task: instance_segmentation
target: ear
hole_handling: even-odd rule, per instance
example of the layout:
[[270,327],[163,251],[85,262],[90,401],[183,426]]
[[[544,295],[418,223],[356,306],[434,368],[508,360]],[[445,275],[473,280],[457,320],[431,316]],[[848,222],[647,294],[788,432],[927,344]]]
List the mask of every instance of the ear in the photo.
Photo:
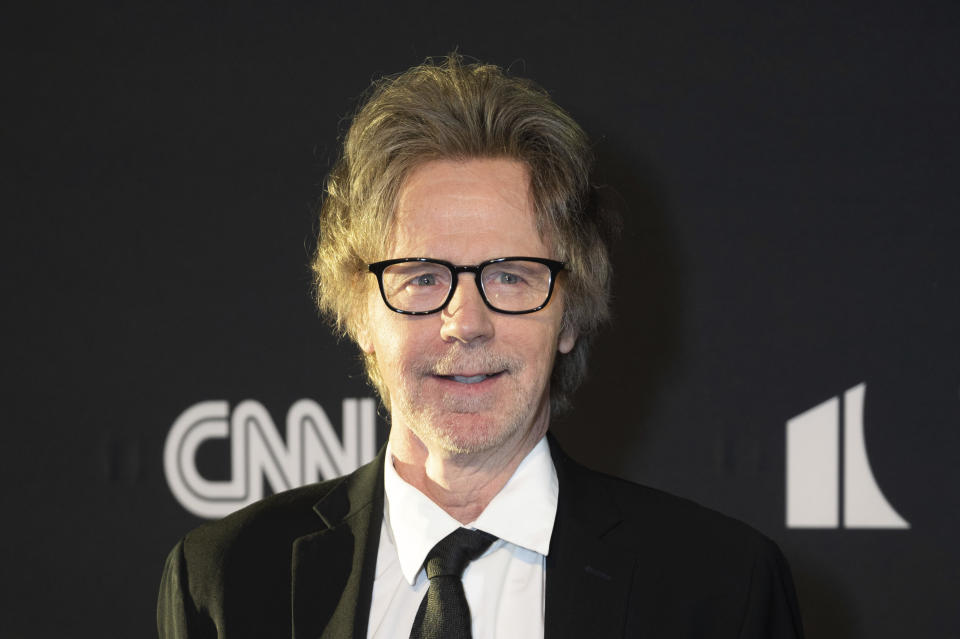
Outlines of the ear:
[[362,351],[367,355],[371,355],[375,354],[375,349],[372,338],[371,340],[367,331],[361,329],[357,335],[357,342]]
[[563,327],[562,326],[558,341],[558,351],[562,354],[568,354],[573,348],[575,346],[578,335],[576,330],[568,325]]
[[360,348],[365,354],[370,355],[375,354],[375,346],[370,332],[367,327],[366,321],[361,321],[357,323],[357,329],[355,334],[356,342]]
[[354,300],[347,312],[346,316],[349,333],[363,353],[367,355],[373,355],[375,351],[373,336],[374,332],[370,330],[369,319],[371,311],[371,305],[370,290],[367,285],[368,283],[355,277],[353,284],[365,295],[364,299]]

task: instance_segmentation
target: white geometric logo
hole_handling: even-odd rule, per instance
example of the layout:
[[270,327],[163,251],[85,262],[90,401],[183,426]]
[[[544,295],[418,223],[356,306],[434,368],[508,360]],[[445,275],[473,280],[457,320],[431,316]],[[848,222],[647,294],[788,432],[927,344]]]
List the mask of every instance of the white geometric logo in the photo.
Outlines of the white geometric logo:
[[[273,421],[263,405],[251,399],[238,404],[231,413],[227,401],[203,401],[188,408],[177,418],[168,434],[164,448],[164,470],[170,490],[182,506],[195,515],[206,518],[222,517],[263,497],[264,480],[277,492],[316,482],[319,478],[330,479],[351,472],[361,465],[373,459],[376,453],[376,409],[374,400],[346,398],[342,405],[342,444],[322,407],[310,399],[297,400],[287,412],[285,441],[281,438]],[[209,480],[201,475],[196,466],[196,455],[201,443],[217,439],[229,439],[231,479],[223,481]]]
[[844,392],[842,407],[843,420],[841,429],[841,397],[834,397],[787,421],[786,506],[786,523],[788,528],[839,528],[840,444],[843,444],[843,528],[908,529],[911,525],[897,513],[884,496],[876,482],[867,455],[864,436],[863,411],[866,384],[862,383]]

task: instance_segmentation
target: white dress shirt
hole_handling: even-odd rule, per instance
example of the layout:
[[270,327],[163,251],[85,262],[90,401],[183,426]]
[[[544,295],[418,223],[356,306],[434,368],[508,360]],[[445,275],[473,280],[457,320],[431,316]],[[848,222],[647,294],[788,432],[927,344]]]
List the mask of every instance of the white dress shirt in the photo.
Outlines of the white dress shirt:
[[[558,480],[546,439],[542,438],[523,460],[505,485],[476,520],[465,527],[484,531],[499,538],[483,555],[468,565],[463,574],[464,589],[471,613],[473,639],[540,639],[544,634],[545,563],[557,508]],[[384,473],[385,502],[367,635],[370,639],[407,638],[429,584],[422,565],[434,545],[461,525],[426,496],[400,478],[393,466],[391,450],[388,443]]]

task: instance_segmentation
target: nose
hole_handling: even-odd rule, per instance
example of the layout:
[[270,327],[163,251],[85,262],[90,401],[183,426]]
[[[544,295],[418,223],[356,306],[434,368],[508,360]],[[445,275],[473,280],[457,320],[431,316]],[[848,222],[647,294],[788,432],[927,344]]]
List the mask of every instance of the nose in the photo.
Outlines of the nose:
[[444,341],[458,341],[465,344],[488,339],[494,335],[492,312],[484,302],[475,283],[474,275],[470,273],[459,273],[457,286],[453,296],[449,303],[441,313],[442,318],[441,337]]

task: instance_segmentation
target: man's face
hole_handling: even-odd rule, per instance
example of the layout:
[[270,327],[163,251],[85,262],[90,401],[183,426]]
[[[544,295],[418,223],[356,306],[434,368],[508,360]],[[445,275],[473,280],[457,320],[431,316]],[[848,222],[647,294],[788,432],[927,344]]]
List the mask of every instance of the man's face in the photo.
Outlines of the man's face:
[[[402,315],[387,309],[374,285],[370,286],[366,321],[360,332],[360,347],[374,355],[390,400],[393,428],[407,428],[425,444],[455,453],[477,452],[504,446],[545,430],[549,419],[549,379],[557,352],[568,353],[575,343],[575,334],[561,328],[562,288],[558,285],[549,304],[543,310],[523,315],[507,315],[490,310],[481,298],[471,273],[460,274],[454,297],[443,311],[427,316]],[[386,258],[429,257],[461,265],[473,265],[493,258],[514,256],[555,258],[537,232],[527,169],[522,163],[504,159],[475,159],[464,161],[441,160],[422,164],[409,175],[399,193],[395,236]]]

